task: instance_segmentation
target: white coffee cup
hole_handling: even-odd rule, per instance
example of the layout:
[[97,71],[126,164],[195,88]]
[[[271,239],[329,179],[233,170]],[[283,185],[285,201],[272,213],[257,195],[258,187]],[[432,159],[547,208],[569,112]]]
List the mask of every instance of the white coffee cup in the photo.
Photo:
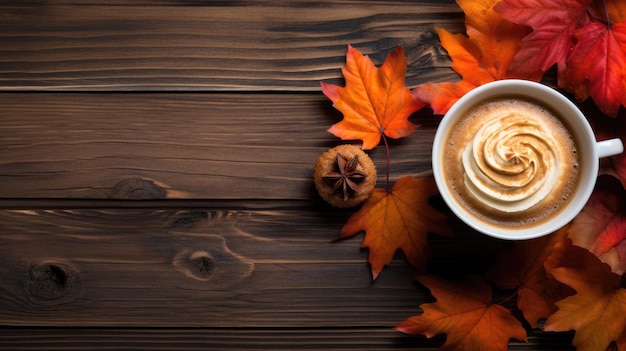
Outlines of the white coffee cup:
[[[582,112],[566,97],[557,91],[543,84],[529,81],[528,80],[501,80],[485,84],[472,90],[459,99],[444,116],[437,130],[433,144],[432,157],[433,174],[440,194],[452,212],[468,225],[478,231],[496,238],[514,240],[529,239],[549,234],[568,224],[583,208],[591,195],[595,185],[598,174],[600,158],[615,155],[623,152],[623,145],[620,139],[613,139],[597,142],[594,133]],[[518,227],[514,226],[495,225],[479,218],[470,212],[452,196],[444,178],[443,169],[443,156],[446,151],[446,139],[450,129],[455,123],[470,108],[475,106],[485,100],[495,98],[500,96],[509,97],[529,98],[547,106],[560,114],[572,130],[582,152],[582,162],[583,166],[581,170],[579,184],[566,206],[552,217],[541,222],[534,226],[527,225]]]

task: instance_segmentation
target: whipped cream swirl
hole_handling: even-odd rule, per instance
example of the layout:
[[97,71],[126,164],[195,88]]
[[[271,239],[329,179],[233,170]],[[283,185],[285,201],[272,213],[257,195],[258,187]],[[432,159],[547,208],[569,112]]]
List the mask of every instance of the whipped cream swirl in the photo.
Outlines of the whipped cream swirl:
[[463,151],[462,162],[464,169],[464,180],[467,190],[479,201],[495,209],[506,212],[517,212],[526,210],[545,198],[555,186],[559,177],[559,169],[558,150],[548,129],[532,119],[532,116],[514,111],[500,111],[498,115],[482,126]]

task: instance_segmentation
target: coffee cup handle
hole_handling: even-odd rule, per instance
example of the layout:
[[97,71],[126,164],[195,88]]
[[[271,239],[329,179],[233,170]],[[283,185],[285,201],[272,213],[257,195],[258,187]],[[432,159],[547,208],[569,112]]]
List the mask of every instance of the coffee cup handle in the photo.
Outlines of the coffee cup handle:
[[598,142],[596,144],[597,153],[599,158],[602,158],[619,154],[623,152],[624,148],[623,144],[621,140],[617,138],[611,139]]

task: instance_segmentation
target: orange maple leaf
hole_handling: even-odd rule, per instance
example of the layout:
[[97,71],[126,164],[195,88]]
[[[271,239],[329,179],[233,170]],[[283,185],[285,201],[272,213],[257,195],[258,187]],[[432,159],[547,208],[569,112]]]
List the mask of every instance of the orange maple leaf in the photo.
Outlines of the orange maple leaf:
[[432,177],[415,178],[408,176],[398,180],[391,191],[377,188],[359,210],[350,217],[342,229],[338,240],[347,238],[365,230],[365,237],[362,243],[362,247],[369,247],[369,257],[373,278],[376,279],[384,267],[389,264],[398,249],[403,251],[408,262],[417,268],[425,269],[429,257],[428,232],[436,233],[440,235],[452,235],[444,214],[438,211],[429,204],[429,198],[439,193]]
[[388,55],[383,64],[378,69],[368,57],[363,55],[350,45],[346,57],[346,65],[342,70],[345,81],[345,87],[341,87],[327,83],[321,82],[323,93],[334,103],[334,107],[342,112],[344,119],[330,127],[327,131],[344,140],[363,140],[362,149],[367,150],[372,149],[378,145],[383,134],[387,137],[397,139],[411,134],[418,126],[407,120],[411,114],[422,108],[424,104],[413,98],[410,91],[405,85],[405,75],[407,63],[402,47],[398,47]]
[[619,180],[610,176],[602,176],[598,178],[596,187],[591,197],[583,209],[572,222],[568,232],[574,244],[585,248],[592,252],[604,262],[608,264],[615,273],[623,275],[626,271],[626,191]]
[[501,250],[498,258],[487,274],[487,278],[502,289],[515,289],[517,293],[517,305],[530,325],[534,328],[538,326],[538,321],[551,315],[557,310],[555,302],[574,293],[565,285],[553,279],[547,275],[544,266],[544,262],[551,252],[555,244],[567,238],[567,230],[564,228],[550,235],[535,239],[515,242],[514,247]]
[[426,286],[437,301],[421,305],[424,314],[411,317],[396,327],[399,331],[410,334],[421,334],[429,338],[441,334],[447,334],[446,343],[438,350],[455,351],[484,351],[506,350],[510,339],[514,338],[526,342],[526,332],[519,320],[512,316],[509,310],[499,305],[492,303],[492,291],[490,286],[482,280],[475,277],[462,282],[455,282],[431,276],[420,276],[417,280]]
[[575,295],[566,298],[556,303],[559,310],[545,321],[544,331],[563,331],[576,330],[573,343],[578,351],[590,351],[607,350],[614,342],[618,350],[626,350],[626,283],[621,276],[612,272],[609,266],[603,263],[594,255],[585,249],[580,247],[571,245],[571,241],[565,240],[555,246],[552,254],[545,263],[547,272],[561,282],[568,285],[576,291]]
[[[456,100],[472,89],[488,82],[501,79],[512,78],[508,71],[509,66],[519,47],[521,39],[530,31],[527,27],[516,24],[504,19],[492,9],[499,0],[456,0],[465,13],[466,36],[461,34],[452,34],[441,28],[436,28],[442,45],[447,51],[453,62],[452,68],[463,78],[458,82],[428,83],[415,87],[412,91],[417,99],[426,103],[438,114],[444,114]],[[529,75],[525,79],[539,80],[542,76],[538,74],[533,76]]]

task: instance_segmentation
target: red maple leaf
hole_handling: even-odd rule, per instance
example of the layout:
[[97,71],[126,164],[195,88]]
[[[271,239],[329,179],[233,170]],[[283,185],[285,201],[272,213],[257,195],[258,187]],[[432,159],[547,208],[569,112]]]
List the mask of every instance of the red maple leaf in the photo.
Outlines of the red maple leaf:
[[595,254],[603,261],[609,264],[615,273],[622,274],[626,273],[626,191],[618,180],[609,176],[601,176],[590,199],[581,212],[572,222],[568,232],[574,244],[586,248]]
[[567,60],[565,75],[560,85],[569,91],[574,92],[577,99],[584,100],[590,97],[603,112],[610,116],[616,116],[620,106],[626,104],[626,86],[625,81],[626,77],[624,69],[626,65],[626,23],[618,23],[609,26],[605,23],[591,22],[576,31],[573,36],[577,39],[576,45],[572,47]]
[[402,47],[398,47],[388,55],[383,64],[378,69],[368,57],[363,55],[350,45],[346,58],[346,65],[342,71],[347,86],[343,87],[321,82],[322,92],[334,103],[334,107],[343,113],[343,120],[330,127],[327,131],[344,140],[363,140],[362,149],[367,150],[372,149],[378,145],[383,134],[387,137],[397,139],[411,134],[417,126],[407,120],[411,114],[422,108],[424,104],[413,98],[410,91],[405,85],[405,75],[407,63]]
[[581,101],[590,97],[603,112],[610,116],[616,116],[621,105],[626,105],[626,20],[626,5],[625,1],[595,0],[504,0],[494,7],[504,18],[519,24],[532,27],[533,31],[524,38],[521,47],[510,66],[512,72],[521,78],[541,72],[545,72],[556,63],[558,69],[559,86],[575,94],[576,98]]
[[425,269],[429,258],[429,249],[427,233],[431,232],[443,235],[451,235],[451,230],[446,221],[446,216],[432,207],[429,203],[429,198],[439,193],[432,177],[415,178],[408,176],[398,180],[391,191],[377,188],[357,212],[352,215],[342,229],[338,241],[355,235],[361,231],[365,231],[365,237],[362,243],[362,247],[369,247],[369,261],[371,266],[373,278],[376,279],[384,267],[391,262],[395,253],[399,249],[403,251],[408,262],[419,269]]
[[396,327],[399,331],[410,334],[420,334],[430,338],[437,335],[447,334],[446,343],[438,350],[445,351],[483,351],[506,350],[510,339],[516,339],[526,341],[526,332],[519,321],[511,315],[510,311],[500,305],[492,303],[492,291],[490,286],[481,279],[473,277],[461,282],[455,282],[431,276],[427,275],[418,277],[418,281],[428,288],[437,301],[421,305],[424,314],[411,317]]
[[503,0],[495,6],[494,10],[508,20],[521,25],[532,27],[533,31],[526,36],[521,43],[521,47],[511,64],[511,70],[519,77],[533,76],[539,72],[544,73],[555,64],[564,69],[569,50],[574,43],[574,32],[589,20],[587,9],[592,0]]

